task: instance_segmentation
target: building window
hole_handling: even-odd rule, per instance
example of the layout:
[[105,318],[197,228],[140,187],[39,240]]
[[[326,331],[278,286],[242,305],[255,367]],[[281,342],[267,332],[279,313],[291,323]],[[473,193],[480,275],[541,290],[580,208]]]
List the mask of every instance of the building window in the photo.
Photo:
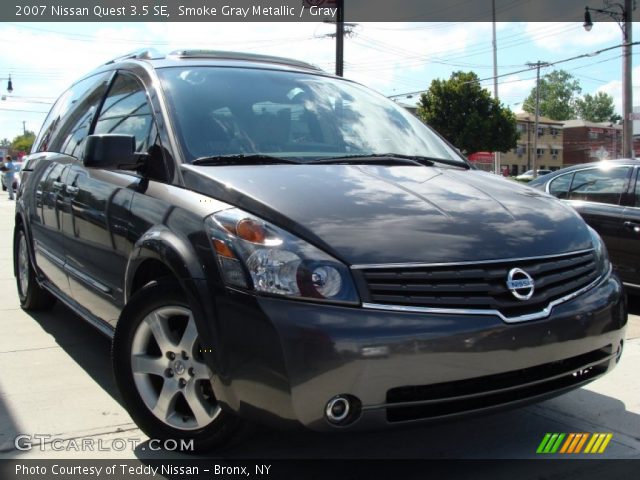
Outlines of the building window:
[[597,132],[593,131],[589,131],[589,139],[593,140],[597,140],[599,135],[598,134]]
[[544,129],[545,131],[544,127],[538,127],[538,135],[539,137],[543,135],[544,135]]
[[527,125],[523,123],[517,123],[517,132],[520,134],[526,133],[527,129]]
[[522,157],[526,152],[526,146],[522,144],[518,144],[515,150],[516,154],[520,157]]
[[560,133],[559,129],[555,128],[556,127],[551,127],[550,130],[550,134],[554,137],[555,137]]
[[538,157],[539,157],[543,155],[544,155],[544,148],[538,148],[536,152]]

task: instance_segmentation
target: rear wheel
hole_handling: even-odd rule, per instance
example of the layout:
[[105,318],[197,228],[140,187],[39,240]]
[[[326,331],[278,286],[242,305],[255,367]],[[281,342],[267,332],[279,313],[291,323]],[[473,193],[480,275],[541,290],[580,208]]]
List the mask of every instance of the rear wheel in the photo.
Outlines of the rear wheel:
[[56,301],[55,297],[39,285],[37,281],[34,269],[30,261],[26,236],[23,228],[18,225],[15,237],[14,250],[14,261],[16,274],[17,288],[21,305],[24,310],[43,310],[52,308]]
[[155,282],[145,287],[132,298],[120,317],[113,342],[113,365],[117,383],[128,410],[133,419],[150,438],[163,439],[194,439],[195,450],[207,450],[227,444],[239,429],[241,422],[236,416],[221,409],[215,397],[212,387],[212,373],[204,361],[198,333],[192,311],[180,292],[180,288],[172,282]]

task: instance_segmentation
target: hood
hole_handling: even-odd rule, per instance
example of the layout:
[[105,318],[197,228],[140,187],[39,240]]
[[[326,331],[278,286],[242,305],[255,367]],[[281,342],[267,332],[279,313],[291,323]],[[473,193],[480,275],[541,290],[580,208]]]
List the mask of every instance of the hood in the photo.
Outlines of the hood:
[[183,176],[187,187],[245,210],[272,222],[316,245],[349,265],[410,262],[429,263],[458,262],[541,256],[591,248],[591,239],[586,225],[575,211],[551,196],[494,175],[478,171],[447,168],[409,166],[325,165],[185,166]]

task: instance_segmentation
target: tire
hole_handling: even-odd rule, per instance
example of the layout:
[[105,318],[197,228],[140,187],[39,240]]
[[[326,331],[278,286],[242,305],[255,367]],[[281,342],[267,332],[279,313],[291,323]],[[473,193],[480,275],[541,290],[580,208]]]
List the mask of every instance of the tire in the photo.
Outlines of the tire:
[[47,310],[52,308],[56,302],[56,298],[50,293],[38,284],[33,266],[30,260],[28,249],[28,244],[24,230],[22,226],[18,226],[16,230],[14,245],[14,263],[15,267],[17,288],[21,306],[24,310]]
[[211,372],[202,359],[197,331],[190,308],[176,283],[167,281],[151,282],[134,295],[124,309],[117,324],[112,349],[112,359],[115,378],[126,408],[137,425],[152,439],[167,440],[193,440],[194,451],[208,451],[214,448],[229,445],[242,428],[243,422],[235,415],[222,409],[217,403],[211,387]]

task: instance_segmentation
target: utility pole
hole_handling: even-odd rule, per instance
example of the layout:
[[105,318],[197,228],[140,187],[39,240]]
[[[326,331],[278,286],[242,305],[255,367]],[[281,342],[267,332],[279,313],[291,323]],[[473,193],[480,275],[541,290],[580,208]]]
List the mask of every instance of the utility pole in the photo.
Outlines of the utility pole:
[[23,127],[23,135],[26,135],[26,121],[22,121]]
[[633,129],[632,110],[633,106],[632,87],[632,50],[631,44],[632,42],[632,24],[631,20],[632,14],[632,0],[625,0],[625,5],[623,15],[624,28],[623,29],[624,44],[623,51],[624,58],[623,69],[623,102],[624,108],[623,139],[624,143],[623,154],[624,158],[634,158],[635,154],[633,146]]
[[629,0],[624,0],[624,5],[618,3],[614,3],[610,0],[604,0],[605,6],[609,9],[597,9],[586,6],[583,27],[587,32],[591,31],[593,24],[590,12],[593,11],[607,15],[615,20],[621,28],[623,36],[623,63],[622,67],[623,89],[623,156],[626,158],[635,158],[635,153],[633,147],[633,128],[632,109],[633,105],[632,76],[631,66],[632,60],[632,12],[635,8],[635,1]]
[[536,162],[537,156],[539,117],[540,88],[540,68],[543,67],[548,66],[548,63],[539,61],[535,63],[528,62],[527,65],[531,67],[535,67],[537,71],[536,82],[536,96],[535,115],[534,138],[534,144],[533,148],[534,152],[532,157],[532,161],[533,179],[537,178]]
[[[493,65],[494,87],[494,98],[499,101],[498,88],[498,80],[497,57],[497,48],[496,25],[496,17],[495,0],[492,0],[492,14],[493,36],[493,40],[492,44],[493,48]],[[494,154],[494,170],[496,174],[500,174],[500,152],[496,151]]]
[[[336,63],[335,70],[336,76],[344,76],[344,39],[345,35],[349,36],[353,34],[353,27],[358,25],[354,23],[344,23],[344,0],[335,0],[335,4],[337,9],[336,16],[336,32],[324,35],[331,38],[335,37],[336,41],[335,62]],[[326,19],[325,18],[324,23],[332,23],[334,22]],[[312,0],[305,0],[305,5],[309,2]]]
[[337,8],[336,35],[336,76],[342,77],[344,72],[343,70],[344,58],[344,36],[345,32],[344,27],[344,0],[337,0]]

